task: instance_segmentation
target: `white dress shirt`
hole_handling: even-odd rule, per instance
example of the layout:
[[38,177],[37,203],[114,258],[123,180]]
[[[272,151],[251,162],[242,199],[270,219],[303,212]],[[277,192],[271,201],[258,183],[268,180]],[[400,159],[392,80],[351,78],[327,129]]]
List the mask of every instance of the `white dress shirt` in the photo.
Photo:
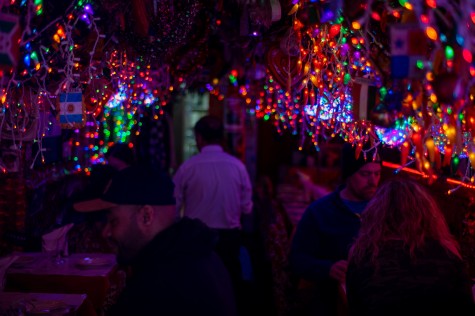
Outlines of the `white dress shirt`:
[[227,153],[218,145],[209,145],[203,147],[200,152],[183,163],[179,168],[174,176],[176,205],[178,210],[183,209],[183,214],[191,218],[197,218],[201,220],[211,228],[226,229],[241,228],[240,222],[241,214],[249,214],[252,210],[252,188],[249,176],[245,166],[239,159]]

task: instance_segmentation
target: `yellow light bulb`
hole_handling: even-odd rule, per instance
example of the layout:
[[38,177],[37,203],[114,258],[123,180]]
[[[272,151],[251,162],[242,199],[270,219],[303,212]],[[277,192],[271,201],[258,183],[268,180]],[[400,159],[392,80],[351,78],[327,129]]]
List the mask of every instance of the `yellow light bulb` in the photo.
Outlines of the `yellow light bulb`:
[[352,28],[356,30],[359,30],[361,28],[361,24],[357,21],[353,21],[352,24]]
[[438,39],[438,35],[436,30],[432,27],[431,26],[427,26],[426,30],[426,34],[429,38],[430,39],[434,41],[436,41]]

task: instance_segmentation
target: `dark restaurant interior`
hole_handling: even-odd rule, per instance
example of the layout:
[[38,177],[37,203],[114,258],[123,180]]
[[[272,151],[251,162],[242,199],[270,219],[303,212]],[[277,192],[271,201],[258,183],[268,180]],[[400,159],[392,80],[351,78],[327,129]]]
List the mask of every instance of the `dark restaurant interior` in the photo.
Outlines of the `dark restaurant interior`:
[[[468,0],[53,0],[0,0],[0,315],[107,315],[128,283],[128,270],[116,264],[114,251],[101,234],[103,214],[77,212],[72,204],[106,188],[105,175],[99,173],[109,162],[113,146],[120,143],[135,153],[136,164],[174,176],[182,165],[200,152],[193,126],[208,114],[220,118],[224,133],[222,148],[245,165],[252,187],[252,219],[241,228],[244,252],[246,307],[239,315],[309,315],[312,285],[301,280],[291,269],[287,258],[300,220],[310,204],[342,186],[342,148],[349,143],[366,157],[365,143],[377,148],[381,163],[381,183],[395,177],[404,177],[420,183],[435,198],[452,235],[456,238],[475,295],[475,46],[475,4]],[[337,316],[354,315],[344,293],[339,292]],[[48,250],[48,236],[54,239],[55,258],[40,266]]]

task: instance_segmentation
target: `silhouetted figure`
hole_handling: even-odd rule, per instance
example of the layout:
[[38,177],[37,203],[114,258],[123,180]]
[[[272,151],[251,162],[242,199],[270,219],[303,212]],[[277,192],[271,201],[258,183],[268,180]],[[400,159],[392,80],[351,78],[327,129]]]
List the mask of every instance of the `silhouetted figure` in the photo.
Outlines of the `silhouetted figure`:
[[243,282],[241,265],[240,261],[242,217],[246,215],[251,216],[252,208],[252,188],[249,176],[245,166],[241,161],[223,150],[222,144],[224,132],[223,123],[220,118],[208,115],[201,118],[196,124],[194,128],[197,146],[200,152],[183,163],[177,171],[174,177],[177,207],[185,216],[202,220],[207,225],[217,231],[219,235],[219,239],[216,249],[231,274],[238,301],[238,307],[242,306],[244,292],[242,288]]

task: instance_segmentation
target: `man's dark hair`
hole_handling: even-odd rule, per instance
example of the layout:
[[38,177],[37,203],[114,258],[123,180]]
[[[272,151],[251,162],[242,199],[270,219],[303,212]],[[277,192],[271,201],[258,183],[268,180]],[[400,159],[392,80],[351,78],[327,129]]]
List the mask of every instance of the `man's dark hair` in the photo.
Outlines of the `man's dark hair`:
[[[378,151],[378,146],[373,147],[368,141],[363,145],[363,149],[360,153],[358,157],[355,157],[356,153],[356,149],[357,145],[354,145],[350,143],[345,143],[342,148],[341,163],[342,171],[342,179],[345,180],[358,171],[362,167],[366,164],[371,162],[380,163],[381,165],[382,161]],[[366,153],[362,152],[365,151]]]
[[194,131],[196,135],[200,135],[206,143],[212,143],[216,144],[221,142],[223,138],[224,130],[223,124],[221,119],[215,116],[207,115],[198,120],[194,127]]

